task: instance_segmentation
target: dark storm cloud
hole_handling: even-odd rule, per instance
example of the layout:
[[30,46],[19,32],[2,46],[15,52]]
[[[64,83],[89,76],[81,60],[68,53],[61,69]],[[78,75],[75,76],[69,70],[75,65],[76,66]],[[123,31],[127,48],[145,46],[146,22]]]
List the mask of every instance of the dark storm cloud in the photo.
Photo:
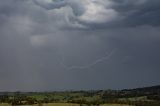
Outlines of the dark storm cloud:
[[[160,9],[159,4],[160,6],[160,1],[158,0],[152,0],[154,1],[146,0],[139,0],[133,1],[121,0],[117,1],[119,0],[114,0],[116,4],[116,6],[114,7],[116,11],[117,11],[121,14],[125,16],[124,20],[121,21],[127,26],[137,26],[144,25],[159,26],[160,24],[160,17],[159,12],[160,14]],[[123,1],[125,2],[122,2]],[[137,2],[139,3],[136,3]]]
[[115,89],[122,88],[138,87],[159,84],[160,54],[160,46],[159,8],[160,2],[157,0],[92,0],[25,0],[0,0],[0,90],[26,90],[24,91],[33,90],[31,91],[40,90],[53,90],[76,89],[106,89],[111,88]]
[[136,1],[130,0],[131,1],[125,0],[101,0],[97,1],[85,0],[81,1],[75,0],[65,0],[55,1],[49,0],[45,1],[39,0],[32,0],[38,5],[48,10],[52,10],[61,8],[68,7],[72,10],[68,11],[65,11],[66,13],[71,12],[71,13],[67,15],[67,21],[73,25],[78,26],[82,28],[87,28],[89,27],[93,28],[118,27],[131,27],[143,25],[159,26],[159,22],[160,16],[159,14],[160,10],[159,6],[160,2],[157,0],[152,1],[148,0],[134,0]]

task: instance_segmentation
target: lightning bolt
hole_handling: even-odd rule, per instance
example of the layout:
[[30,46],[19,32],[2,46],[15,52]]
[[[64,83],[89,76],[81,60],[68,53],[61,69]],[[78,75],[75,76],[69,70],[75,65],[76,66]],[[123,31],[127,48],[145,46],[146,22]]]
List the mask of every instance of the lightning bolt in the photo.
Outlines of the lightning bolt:
[[100,63],[109,59],[113,56],[111,55],[114,55],[116,51],[116,49],[112,51],[108,54],[94,61],[87,65],[79,66],[81,65],[77,66],[79,65],[68,66],[65,64],[64,63],[64,59],[60,59],[62,60],[58,59],[60,64],[67,70],[76,70],[80,69],[80,70],[84,69],[88,69],[98,64],[99,63]]

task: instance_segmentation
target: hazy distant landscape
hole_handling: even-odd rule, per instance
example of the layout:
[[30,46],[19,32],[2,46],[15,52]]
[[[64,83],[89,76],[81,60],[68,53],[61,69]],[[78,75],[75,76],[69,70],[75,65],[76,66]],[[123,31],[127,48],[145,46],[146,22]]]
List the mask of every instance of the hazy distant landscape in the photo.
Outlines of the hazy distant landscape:
[[41,92],[1,92],[0,95],[0,102],[1,106],[6,106],[13,105],[11,106],[24,105],[43,106],[160,106],[160,86],[151,86],[153,87],[138,88],[134,89],[116,90],[100,90],[80,91],[69,91]]

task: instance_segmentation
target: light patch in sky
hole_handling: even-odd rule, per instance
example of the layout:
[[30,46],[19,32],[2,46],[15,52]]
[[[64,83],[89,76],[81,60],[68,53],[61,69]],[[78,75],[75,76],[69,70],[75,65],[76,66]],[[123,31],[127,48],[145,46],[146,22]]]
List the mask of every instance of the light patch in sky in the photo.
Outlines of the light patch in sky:
[[115,19],[118,15],[118,14],[115,10],[111,9],[105,9],[105,8],[104,6],[92,3],[90,3],[87,7],[86,5],[86,10],[85,12],[82,16],[78,17],[79,20],[87,23],[104,23],[109,22]]
[[48,42],[48,38],[46,36],[42,36],[36,35],[35,36],[31,36],[30,38],[30,42],[33,47],[39,47],[43,46]]

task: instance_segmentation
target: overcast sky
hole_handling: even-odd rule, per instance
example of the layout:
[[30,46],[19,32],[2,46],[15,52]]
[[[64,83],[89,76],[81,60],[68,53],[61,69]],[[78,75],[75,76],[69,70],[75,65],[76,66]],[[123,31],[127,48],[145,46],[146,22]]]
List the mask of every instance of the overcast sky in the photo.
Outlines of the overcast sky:
[[65,90],[113,89],[134,88],[160,84],[160,6],[160,0],[0,0],[0,91],[42,91]]

